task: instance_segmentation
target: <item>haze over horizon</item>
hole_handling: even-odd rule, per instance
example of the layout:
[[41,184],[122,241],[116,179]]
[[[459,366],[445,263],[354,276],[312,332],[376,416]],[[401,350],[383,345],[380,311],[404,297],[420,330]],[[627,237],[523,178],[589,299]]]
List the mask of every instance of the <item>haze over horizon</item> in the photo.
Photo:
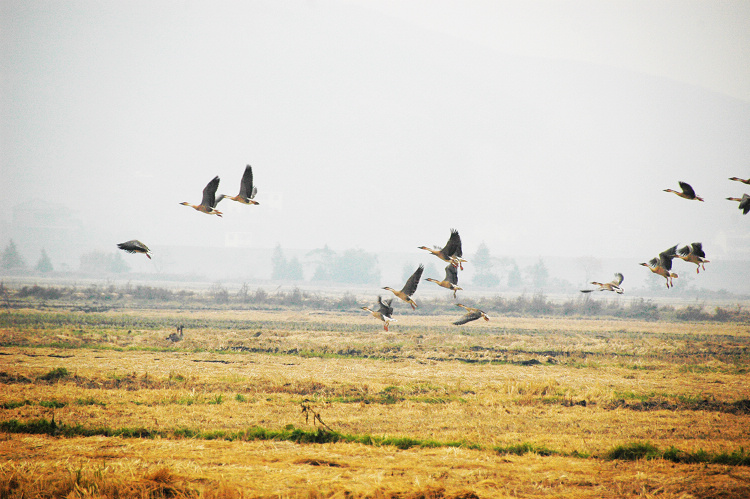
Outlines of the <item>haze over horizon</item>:
[[[497,256],[631,258],[644,262],[672,244],[702,241],[712,260],[750,260],[750,219],[724,198],[750,192],[750,187],[728,180],[729,176],[750,177],[750,35],[749,2],[612,3],[590,2],[399,2],[326,0],[310,2],[7,2],[0,7],[2,137],[0,165],[5,204],[0,245],[12,237],[14,206],[23,211],[44,203],[82,222],[86,247],[111,250],[117,242],[137,238],[153,247],[245,245],[250,248],[358,248],[374,252],[416,252],[416,245],[444,245],[451,227],[461,231],[465,253],[473,253],[483,241]],[[225,200],[220,205],[224,219],[200,214],[177,203],[199,203],[204,185],[216,175],[221,176],[220,193],[235,195],[245,164],[253,165],[260,205],[249,207]],[[663,189],[678,189],[678,180],[690,182],[706,203],[683,200]]]

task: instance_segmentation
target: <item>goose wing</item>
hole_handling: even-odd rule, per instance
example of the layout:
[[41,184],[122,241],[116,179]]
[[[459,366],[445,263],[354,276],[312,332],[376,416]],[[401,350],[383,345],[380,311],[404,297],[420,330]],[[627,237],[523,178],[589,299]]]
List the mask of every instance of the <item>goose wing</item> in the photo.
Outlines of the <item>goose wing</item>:
[[696,196],[695,192],[691,185],[685,182],[681,181],[679,181],[680,188],[682,189],[683,193],[692,198]]
[[743,210],[743,214],[747,214],[750,210],[750,195],[746,194],[743,194],[743,196],[739,204],[739,209]]
[[659,263],[659,258],[655,257],[650,260],[647,263],[648,267],[653,269],[654,268],[658,267]]
[[454,285],[458,285],[458,272],[456,268],[452,264],[446,265],[445,272],[446,273],[445,280]]
[[411,275],[405,284],[401,291],[407,295],[407,296],[411,296],[416,290],[424,269],[424,265],[420,264],[416,271]]
[[692,252],[693,253],[697,256],[703,258],[706,256],[704,251],[702,248],[702,243],[700,242],[695,242],[691,244]]
[[455,325],[460,325],[479,319],[483,315],[481,311],[475,311],[465,314],[462,318],[452,323]]
[[660,259],[673,259],[677,254],[677,245],[674,246],[669,248],[660,253],[659,256]]
[[622,273],[615,273],[615,278],[612,282],[611,280],[611,284],[613,284],[616,286],[620,286],[624,279],[624,277]]
[[255,190],[253,186],[253,176],[252,169],[251,165],[247,165],[243,174],[241,182],[239,196],[244,199],[252,199],[255,194]]
[[380,296],[378,298],[380,306],[379,311],[384,317],[392,317],[393,312],[393,308],[391,304],[393,299],[382,300]]
[[203,190],[203,195],[201,205],[213,208],[216,206],[216,193],[220,180],[219,176],[216,176],[209,182]]
[[455,229],[451,229],[451,234],[448,241],[445,246],[441,250],[443,254],[449,257],[452,256],[462,257],[462,249],[461,240],[459,234]]
[[148,247],[144,244],[138,240],[132,240],[117,244],[118,248],[123,250],[129,253],[142,252],[146,252],[146,253],[150,251]]
[[662,267],[668,271],[670,271],[672,267],[672,260],[676,255],[676,246],[675,246],[659,254],[658,264]]

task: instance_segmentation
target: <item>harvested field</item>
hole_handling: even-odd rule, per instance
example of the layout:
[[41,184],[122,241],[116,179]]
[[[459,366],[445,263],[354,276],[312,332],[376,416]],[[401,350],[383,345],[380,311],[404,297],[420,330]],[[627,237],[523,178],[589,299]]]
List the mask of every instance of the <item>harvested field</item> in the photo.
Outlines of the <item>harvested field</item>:
[[[750,495],[750,401],[750,327],[743,322],[687,323],[609,319],[502,317],[458,327],[450,325],[453,315],[410,316],[387,333],[370,316],[350,312],[292,310],[122,310],[99,312],[30,309],[15,309],[0,315],[1,453],[0,488],[3,497],[63,496],[182,497],[738,497]],[[165,339],[178,324],[184,324],[184,340],[175,343]]]

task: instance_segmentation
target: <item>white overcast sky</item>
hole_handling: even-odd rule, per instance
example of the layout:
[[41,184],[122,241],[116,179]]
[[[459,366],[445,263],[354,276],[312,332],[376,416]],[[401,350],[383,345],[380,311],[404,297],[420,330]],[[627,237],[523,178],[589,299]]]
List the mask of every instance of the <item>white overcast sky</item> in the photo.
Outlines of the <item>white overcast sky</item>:
[[[255,248],[360,248],[371,251],[410,251],[420,245],[443,245],[453,226],[461,232],[467,253],[484,241],[495,255],[617,256],[646,260],[674,243],[701,240],[715,254],[747,259],[750,222],[724,197],[741,195],[745,186],[726,180],[730,176],[750,177],[750,1],[369,1],[365,0],[275,1],[8,1],[0,4],[2,135],[0,145],[3,201],[6,209],[37,199],[64,207],[85,223],[96,245],[110,249],[113,243],[137,237],[155,247],[170,245],[221,246],[238,238]],[[247,207],[223,200],[224,219],[209,217],[177,203],[199,203],[203,186],[215,175],[221,176],[220,193],[236,194],[245,164],[253,164],[260,206]],[[662,191],[688,180],[707,202],[688,202]]]
[[603,1],[591,0],[569,1],[504,1],[468,2],[457,0],[416,1],[406,2],[395,0],[371,1],[348,0],[348,4],[356,5],[402,19],[417,26],[474,42],[509,54],[595,63],[648,73],[702,86],[750,102],[750,1]]

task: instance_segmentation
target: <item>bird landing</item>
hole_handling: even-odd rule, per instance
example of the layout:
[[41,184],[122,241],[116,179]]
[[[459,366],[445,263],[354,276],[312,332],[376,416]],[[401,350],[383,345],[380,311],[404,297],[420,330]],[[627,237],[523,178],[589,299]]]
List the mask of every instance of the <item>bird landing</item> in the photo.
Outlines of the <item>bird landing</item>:
[[130,240],[125,242],[116,244],[118,248],[125,251],[129,253],[144,253],[147,257],[147,258],[151,259],[150,250],[145,244],[138,240]]

